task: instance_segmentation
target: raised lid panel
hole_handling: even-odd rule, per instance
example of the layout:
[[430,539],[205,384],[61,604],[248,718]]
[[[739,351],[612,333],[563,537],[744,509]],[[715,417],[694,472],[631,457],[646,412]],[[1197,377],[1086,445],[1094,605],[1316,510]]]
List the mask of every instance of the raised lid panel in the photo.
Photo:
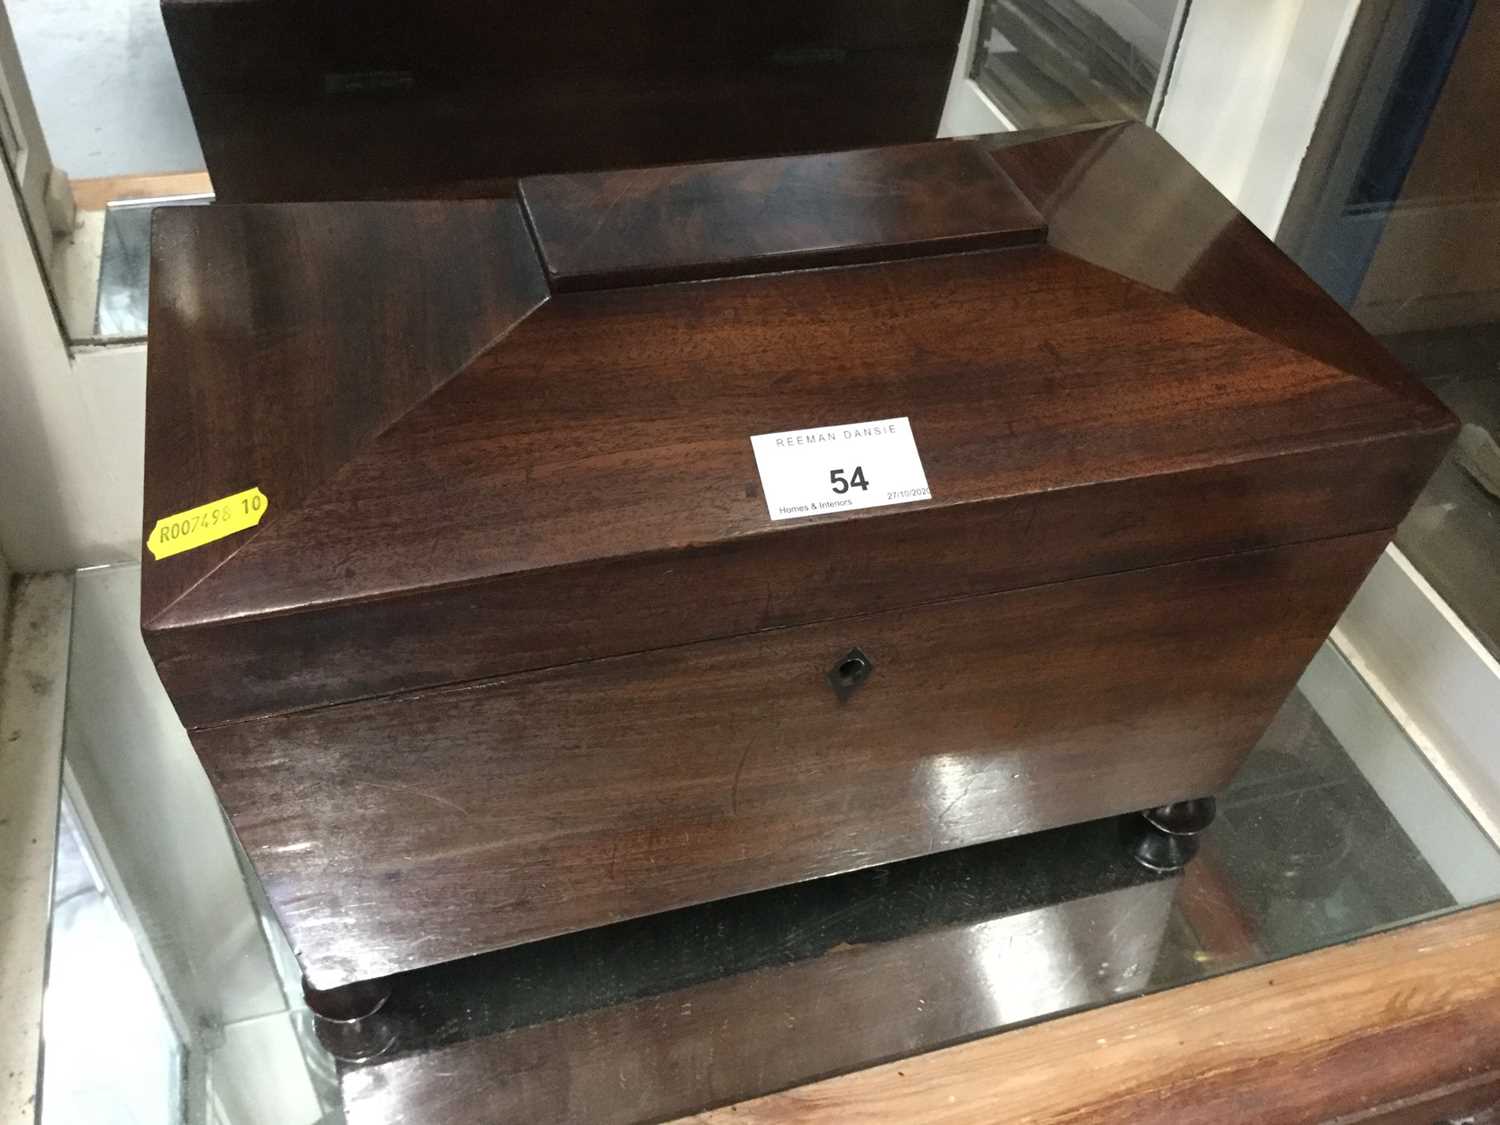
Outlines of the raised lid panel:
[[528,178],[518,187],[553,288],[558,291],[709,278],[788,269],[842,265],[1039,242],[1046,234],[1042,218],[978,144],[970,141],[938,141],[924,144],[770,159]]
[[[194,742],[314,986],[323,988],[664,909],[1215,791],[1252,746],[1386,540],[1380,533],[1002,594],[559,668],[467,689],[358,704],[197,732]],[[841,704],[823,676],[855,644],[875,662],[874,675]]]

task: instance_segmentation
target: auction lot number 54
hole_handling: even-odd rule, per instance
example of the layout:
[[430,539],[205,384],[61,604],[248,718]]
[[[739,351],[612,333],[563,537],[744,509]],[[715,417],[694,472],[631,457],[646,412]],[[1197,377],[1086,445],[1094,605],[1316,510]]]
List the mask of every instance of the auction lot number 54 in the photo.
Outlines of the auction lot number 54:
[[841,495],[848,492],[851,487],[868,490],[869,486],[861,466],[856,466],[853,471],[852,476],[846,477],[844,468],[830,470],[830,477],[833,493]]

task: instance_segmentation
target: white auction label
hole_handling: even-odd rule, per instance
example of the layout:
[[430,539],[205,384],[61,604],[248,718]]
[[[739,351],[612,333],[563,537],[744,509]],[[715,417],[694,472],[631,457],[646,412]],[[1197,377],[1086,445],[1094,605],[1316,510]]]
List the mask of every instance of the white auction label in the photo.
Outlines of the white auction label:
[[930,499],[931,495],[908,418],[898,418],[751,436],[751,442],[769,515],[775,521]]

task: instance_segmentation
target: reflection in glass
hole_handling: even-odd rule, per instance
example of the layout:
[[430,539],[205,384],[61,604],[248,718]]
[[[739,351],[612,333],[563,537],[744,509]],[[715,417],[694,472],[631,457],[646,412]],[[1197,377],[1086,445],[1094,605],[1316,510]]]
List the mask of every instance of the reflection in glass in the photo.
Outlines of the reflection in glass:
[[48,974],[44,1012],[44,1057],[41,1098],[46,1122],[183,1121],[185,1056],[183,1040],[131,930],[90,849],[72,801],[65,795],[60,812]]
[[[1500,895],[1500,855],[1348,665],[1326,646],[1223,800],[1200,857],[1183,873],[1163,877],[1129,862],[1113,819],[1077,825],[625,922],[403,975],[378,1015],[382,1054],[337,1063],[324,1053],[303,1009],[280,993],[258,929],[263,903],[228,850],[222,824],[136,633],[137,567],[94,570],[79,575],[68,720],[69,762],[98,783],[84,791],[95,824],[111,809],[101,851],[142,914],[167,899],[177,903],[163,926],[110,921],[82,944],[69,893],[96,897],[101,882],[65,859],[60,866],[46,1030],[49,1084],[81,1071],[93,1098],[131,1099],[149,1076],[153,1097],[172,1097],[171,1075],[183,1074],[189,1101],[210,1099],[223,1125],[304,1125],[337,1119],[339,1093],[350,1122],[418,1119],[440,1097],[466,1120],[654,1120],[1066,1012],[1300,952]],[[937,810],[1024,783],[1001,763],[951,755],[934,763],[927,796]],[[135,989],[131,1003],[85,1003],[88,975],[75,976],[79,952],[98,964],[124,964],[111,987]],[[213,916],[193,919],[209,867],[221,868]],[[85,1120],[49,1085],[44,1123]],[[161,1014],[161,995],[188,999],[181,1041]],[[151,690],[142,704],[110,687],[137,681]],[[248,925],[196,932],[230,912]],[[151,783],[128,788],[109,766]],[[141,966],[147,960],[166,969],[156,985]],[[87,1063],[67,1048],[88,1043]]]
[[970,75],[1014,126],[1021,129],[1123,119],[1149,120],[1173,44],[1182,0],[985,0]]
[[[1127,860],[1116,821],[1099,821],[949,852],[621,923],[402,975],[372,1025],[384,1049],[340,1063],[341,1085],[350,1124],[407,1119],[441,1096],[462,1115],[543,1122],[565,1119],[617,1122],[667,1119],[722,1102],[994,1032],[998,1029],[1302,952],[1500,894],[1500,856],[1340,656],[1325,647],[1228,792],[1199,857],[1181,874],[1159,876]],[[935,765],[928,787],[933,801],[959,799],[979,774],[972,760],[948,757]]]
[[156,676],[139,630],[139,566],[90,568],[75,575],[64,737],[68,800],[61,819],[44,1025],[41,1125],[107,1122],[215,1122],[219,1125],[312,1125],[328,1118],[334,1099],[320,1057],[306,1044],[295,966],[276,929],[263,923],[263,906],[187,738]]

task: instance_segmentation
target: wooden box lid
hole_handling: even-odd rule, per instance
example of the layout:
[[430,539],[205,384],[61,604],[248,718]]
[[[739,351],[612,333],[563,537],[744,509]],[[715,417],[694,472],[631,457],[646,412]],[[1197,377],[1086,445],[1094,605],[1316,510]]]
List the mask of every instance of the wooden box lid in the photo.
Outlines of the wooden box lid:
[[[836,154],[523,180],[518,200],[234,206],[158,210],[153,242],[144,535],[164,518],[257,486],[268,500],[259,524],[191,550],[144,561],[142,619],[148,644],[185,723],[197,726],[992,591],[1395,526],[1442,453],[1455,425],[1446,410],[1159,138],[1139,125],[1122,125]],[[752,434],[909,417],[932,499],[806,519],[770,520],[751,449]]]

